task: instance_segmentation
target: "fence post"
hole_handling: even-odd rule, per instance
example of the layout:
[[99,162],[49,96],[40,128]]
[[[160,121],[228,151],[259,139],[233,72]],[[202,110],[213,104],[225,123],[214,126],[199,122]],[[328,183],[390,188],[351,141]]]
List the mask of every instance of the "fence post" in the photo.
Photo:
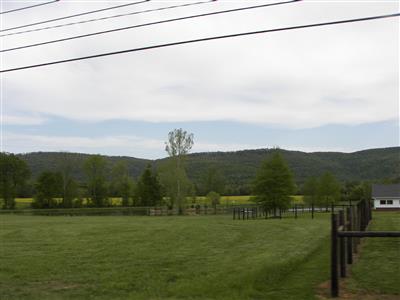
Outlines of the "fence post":
[[297,218],[297,204],[294,205],[295,215],[296,220]]
[[[340,252],[340,276],[342,277],[346,277],[346,250],[345,252],[346,247],[345,243],[345,239],[346,238],[343,237],[339,238]],[[340,210],[339,213],[339,225],[342,226],[342,230],[345,231],[345,221],[344,210]]]
[[[348,264],[352,264],[353,260],[352,253],[353,250],[352,239],[353,238],[349,237],[347,239],[347,262]],[[351,207],[347,207],[346,212],[348,225],[347,223],[347,230],[350,231],[352,230],[352,214]]]
[[313,215],[311,215],[313,220],[314,216],[314,203],[310,204],[312,205],[312,211],[311,209],[312,214]]
[[334,297],[338,297],[339,293],[338,280],[338,273],[337,246],[337,215],[333,213],[331,215],[331,296]]
[[[357,207],[356,205],[351,207],[352,211],[352,230],[356,230],[357,228]],[[357,238],[355,238],[352,240],[353,244],[353,252],[356,253],[357,253],[358,249],[357,248]]]

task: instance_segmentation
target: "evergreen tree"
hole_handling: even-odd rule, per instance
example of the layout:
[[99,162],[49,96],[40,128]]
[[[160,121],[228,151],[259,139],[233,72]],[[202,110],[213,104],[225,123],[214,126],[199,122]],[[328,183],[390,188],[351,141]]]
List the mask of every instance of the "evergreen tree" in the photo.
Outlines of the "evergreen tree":
[[135,193],[135,206],[156,206],[161,204],[162,199],[162,195],[161,186],[156,175],[152,173],[150,164],[148,165],[139,179],[136,186]]
[[294,189],[293,176],[287,164],[278,151],[277,153],[273,154],[272,158],[263,162],[257,174],[254,185],[253,192],[255,196],[255,201],[261,204],[265,209],[274,211],[276,215],[276,209],[287,209],[290,205],[291,198],[290,197],[293,193]]

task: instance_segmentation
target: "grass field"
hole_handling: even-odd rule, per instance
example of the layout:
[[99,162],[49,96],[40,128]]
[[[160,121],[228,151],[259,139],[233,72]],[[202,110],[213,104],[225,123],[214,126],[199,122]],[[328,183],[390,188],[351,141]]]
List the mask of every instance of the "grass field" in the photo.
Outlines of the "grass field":
[[1,250],[0,267],[0,288],[3,299],[175,299],[314,299],[314,287],[320,282],[328,279],[329,214],[321,214],[313,221],[309,217],[296,219],[234,221],[227,216],[185,217],[52,217],[30,216],[2,216],[0,236]]
[[[363,290],[369,292],[381,294],[391,294],[400,295],[400,238],[366,238],[362,245],[360,257],[352,269],[352,275],[349,281],[349,288],[352,290]],[[367,230],[382,231],[400,231],[400,212],[374,212],[372,223]]]
[[[330,215],[321,213],[313,220],[307,215],[298,219],[288,218],[263,220],[233,221],[230,216],[172,217],[129,217],[125,216],[91,217],[56,217],[1,215],[0,246],[0,285],[1,299],[199,299],[289,299],[304,300],[315,299],[316,286],[329,279],[329,225]],[[346,284],[349,290],[359,293],[386,294],[399,295],[400,263],[399,259],[400,239],[369,238],[363,242],[359,258],[352,268],[351,275]],[[399,213],[375,213],[370,230],[400,230]]]
[[[221,205],[238,205],[252,203],[254,203],[250,201],[251,196],[222,196],[220,202]],[[16,209],[27,209],[31,207],[31,203],[33,202],[33,198],[16,198]],[[210,204],[206,197],[198,196],[194,201],[191,197],[187,199],[187,205],[194,204],[199,204],[203,205],[206,204]],[[292,196],[293,203],[302,204],[303,202],[303,196],[299,195],[295,195],[297,196]],[[114,205],[119,205],[123,202],[121,198],[116,197],[110,199]]]

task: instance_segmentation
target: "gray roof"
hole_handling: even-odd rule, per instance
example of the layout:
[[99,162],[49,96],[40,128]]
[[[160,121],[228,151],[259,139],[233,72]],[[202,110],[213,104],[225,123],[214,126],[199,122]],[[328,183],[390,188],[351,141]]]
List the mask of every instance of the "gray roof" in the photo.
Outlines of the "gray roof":
[[372,187],[372,196],[373,198],[378,197],[400,197],[400,184],[385,184],[387,185],[381,184],[373,184]]

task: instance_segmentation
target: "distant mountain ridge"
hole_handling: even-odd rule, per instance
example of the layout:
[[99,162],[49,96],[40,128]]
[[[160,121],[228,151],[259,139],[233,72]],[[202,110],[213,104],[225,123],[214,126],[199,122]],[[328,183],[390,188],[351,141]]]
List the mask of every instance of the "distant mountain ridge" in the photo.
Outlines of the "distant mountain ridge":
[[[280,153],[284,156],[294,174],[295,180],[300,186],[309,176],[318,176],[327,171],[331,172],[341,181],[381,180],[387,178],[396,178],[400,176],[400,147],[383,148],[364,150],[351,153],[333,152],[316,152],[310,153],[279,149]],[[228,190],[234,194],[247,193],[254,177],[262,161],[271,155],[275,149],[258,149],[256,150],[246,150],[231,152],[214,152],[189,154],[186,161],[186,167],[188,175],[195,184],[199,184],[202,176],[210,167],[217,167],[225,177]],[[17,155],[27,162],[32,172],[33,178],[45,170],[56,170],[65,154],[73,164],[73,176],[80,181],[84,181],[84,174],[82,169],[83,161],[93,154],[51,152],[36,152]],[[131,175],[136,179],[149,163],[155,167],[167,159],[148,160],[124,156],[103,156],[106,160],[110,169],[116,162],[125,161]]]

